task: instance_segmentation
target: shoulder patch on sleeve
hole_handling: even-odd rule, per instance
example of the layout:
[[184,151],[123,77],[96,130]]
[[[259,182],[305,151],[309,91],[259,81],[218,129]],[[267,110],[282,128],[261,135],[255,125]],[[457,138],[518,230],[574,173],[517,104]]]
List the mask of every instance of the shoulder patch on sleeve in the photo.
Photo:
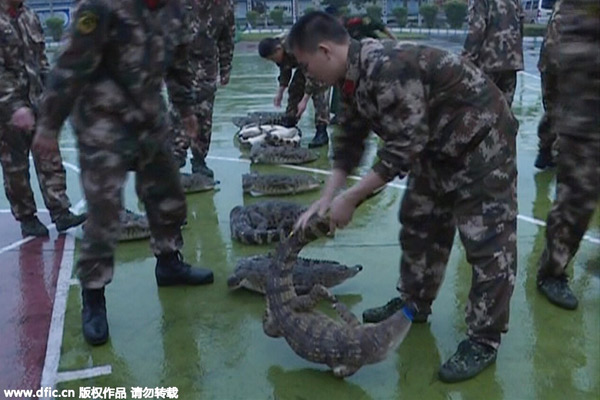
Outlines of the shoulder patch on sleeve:
[[90,11],[84,11],[77,20],[76,25],[77,32],[82,33],[80,34],[86,35],[92,33],[97,27],[99,18],[94,12]]

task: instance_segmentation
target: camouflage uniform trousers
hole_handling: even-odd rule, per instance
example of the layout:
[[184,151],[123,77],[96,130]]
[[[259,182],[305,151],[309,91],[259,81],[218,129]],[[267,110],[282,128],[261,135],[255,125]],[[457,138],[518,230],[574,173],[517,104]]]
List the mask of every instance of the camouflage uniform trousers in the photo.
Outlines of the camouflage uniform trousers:
[[541,73],[542,99],[545,112],[538,126],[539,150],[542,151],[549,151],[553,148],[556,141],[556,136],[555,121],[557,113],[558,99],[557,84],[558,86],[558,75],[553,71],[547,70]]
[[[9,123],[0,123],[0,161],[2,165],[3,172],[5,193],[10,203],[13,216],[19,221],[36,214],[37,209],[30,183],[30,173],[29,154],[33,137],[33,132],[26,132],[16,129]],[[44,202],[50,213],[53,222],[61,214],[68,210],[71,204],[66,194],[66,172],[62,164],[62,159],[60,153],[55,153],[50,161],[41,160],[34,152],[33,155],[34,164]]]
[[509,106],[513,105],[512,104],[515,92],[517,79],[517,71],[513,70],[509,71],[487,72],[486,73],[494,83],[503,93],[506,99]]
[[[538,278],[549,276],[557,277],[565,274],[565,269],[576,253],[600,198],[600,83],[600,40],[598,28],[600,21],[600,9],[597,2],[589,1],[588,7],[582,7],[580,3],[572,2],[564,3],[565,15],[563,19],[564,34],[561,38],[559,82],[560,116],[556,121],[556,131],[558,135],[557,180],[556,198],[547,219],[546,238],[546,247],[541,257]],[[585,15],[585,10],[595,11],[596,14]]]
[[204,160],[208,153],[212,135],[212,123],[214,103],[216,91],[216,78],[213,80],[208,80],[197,84],[197,90],[199,101],[194,107],[196,116],[198,120],[198,136],[193,140],[186,134],[181,121],[181,117],[174,107],[171,107],[169,111],[170,127],[170,140],[172,144],[172,150],[173,156],[177,165],[183,166],[187,157],[187,151],[191,148],[193,158],[199,160]]
[[[285,114],[291,119],[296,121],[297,107],[305,93],[306,78],[303,72],[296,68],[292,79],[288,88],[288,100]],[[315,111],[314,122],[316,126],[323,125],[327,126],[329,123],[329,103],[328,95],[329,91],[325,88],[320,88],[312,95],[312,99]]]
[[[425,314],[431,313],[431,306],[436,297],[442,283],[457,227],[466,252],[467,261],[472,265],[473,275],[466,311],[467,335],[475,340],[497,348],[500,344],[501,334],[508,331],[509,305],[515,282],[517,249],[516,244],[516,218],[517,214],[516,183],[517,172],[514,151],[514,138],[511,144],[505,144],[505,151],[501,151],[493,158],[470,156],[459,172],[454,165],[435,161],[432,157],[425,155],[419,160],[409,176],[408,187],[401,205],[399,216],[402,226],[399,237],[402,250],[398,288],[403,299],[414,304]],[[483,155],[490,149],[499,147],[489,137],[478,146],[479,154]],[[490,168],[484,167],[489,160]]]
[[88,215],[77,266],[78,275],[83,287],[89,289],[102,288],[112,280],[114,265],[114,253],[121,227],[119,216],[122,209],[122,192],[128,170],[136,170],[136,193],[144,204],[152,234],[150,244],[155,255],[167,253],[179,250],[183,244],[180,228],[186,217],[186,204],[184,194],[172,156],[172,150],[167,142],[168,130],[165,123],[145,130],[140,134],[143,140],[137,138],[130,132],[140,132],[140,128],[125,127],[119,119],[103,116],[87,117],[88,126],[76,125],[78,140],[82,184],[88,207]]

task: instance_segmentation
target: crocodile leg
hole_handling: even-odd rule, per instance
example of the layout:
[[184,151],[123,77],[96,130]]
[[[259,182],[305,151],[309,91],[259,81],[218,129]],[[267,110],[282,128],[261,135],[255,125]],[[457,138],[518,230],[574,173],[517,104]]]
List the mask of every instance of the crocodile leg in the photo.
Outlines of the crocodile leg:
[[334,304],[333,303],[333,307],[337,312],[341,319],[345,322],[351,327],[356,327],[361,325],[359,319],[351,312],[349,310],[345,304],[338,302]]
[[311,310],[322,300],[327,300],[333,303],[337,302],[337,298],[323,285],[315,285],[308,294],[295,297],[290,302],[290,306],[296,311],[302,312],[306,312]]
[[267,308],[263,316],[263,330],[266,335],[272,337],[276,338],[281,336],[281,334],[277,326],[277,325],[273,319],[270,314],[270,310]]
[[337,366],[332,369],[333,373],[336,377],[342,378],[350,376],[354,374],[359,368],[345,365],[339,365],[341,366]]

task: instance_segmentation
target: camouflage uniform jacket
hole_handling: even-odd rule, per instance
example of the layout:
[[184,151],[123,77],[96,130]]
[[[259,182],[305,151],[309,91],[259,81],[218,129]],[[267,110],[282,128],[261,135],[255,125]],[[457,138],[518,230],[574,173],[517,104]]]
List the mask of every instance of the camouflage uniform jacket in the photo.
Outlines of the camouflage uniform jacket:
[[49,65],[45,53],[44,34],[39,20],[35,12],[23,5],[19,8],[10,12],[4,5],[0,5],[0,121],[4,122],[9,121],[12,115],[18,108],[25,107],[36,108],[43,89],[43,83],[49,69]]
[[523,70],[523,47],[522,43],[523,15],[520,0],[471,0],[469,8],[469,32],[465,40],[463,54],[475,64],[486,72],[514,71]]
[[225,76],[230,74],[234,49],[235,27],[234,9],[231,0],[187,0],[188,6],[192,8],[191,25],[191,29],[194,36],[194,41],[192,46],[191,55],[193,66],[195,71],[201,70],[201,61],[209,57],[216,59],[218,57],[220,75]]
[[44,99],[40,107],[41,113],[37,133],[53,137],[57,136],[63,123],[74,107],[77,117],[93,113],[117,118],[135,131],[141,127],[149,128],[162,125],[164,121],[164,101],[161,95],[161,88],[164,77],[172,100],[183,116],[191,115],[195,97],[193,89],[194,77],[188,53],[191,37],[187,21],[188,13],[179,0],[157,0],[158,7],[151,10],[144,0],[80,0],[75,11],[72,26],[63,49],[50,73]]
[[[280,37],[281,45],[284,50],[284,53],[282,62],[277,64],[280,71],[278,78],[279,85],[283,87],[288,87],[292,78],[293,70],[301,67],[292,52],[287,43],[287,35],[285,35]],[[306,71],[302,70],[302,72],[306,78],[305,94],[313,96],[312,95],[327,88],[325,84],[315,80],[307,76]]]
[[[384,141],[377,154],[379,159],[372,169],[386,181],[405,176],[416,158],[423,152],[448,166],[461,166],[471,150],[475,148],[490,134],[516,134],[518,125],[496,86],[477,68],[457,55],[437,48],[387,40],[364,39],[360,42],[351,39],[348,56],[345,80],[339,83],[342,90],[342,111],[339,120],[343,129],[336,137],[334,149],[334,167],[350,173],[360,162],[365,146],[365,141],[371,129]],[[492,170],[496,165],[488,165]]]
[[544,39],[541,46],[538,66],[538,71],[543,72],[550,68],[557,72],[558,64],[558,58],[555,49],[558,43],[559,39],[560,13],[560,5],[561,1],[557,0],[554,6],[553,12],[548,22],[548,23]]

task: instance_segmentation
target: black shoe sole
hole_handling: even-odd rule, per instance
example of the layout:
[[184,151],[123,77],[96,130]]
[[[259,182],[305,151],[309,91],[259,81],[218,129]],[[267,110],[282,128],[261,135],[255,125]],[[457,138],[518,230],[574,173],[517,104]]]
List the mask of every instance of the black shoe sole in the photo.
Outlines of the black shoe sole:
[[156,278],[157,284],[159,287],[178,286],[196,286],[210,284],[214,283],[214,276],[212,275],[201,281],[195,282],[190,282],[184,279],[178,278]]
[[86,342],[91,345],[93,346],[97,346],[105,344],[108,340],[109,338],[108,334],[106,337],[96,339],[88,338],[87,336],[83,335]]

